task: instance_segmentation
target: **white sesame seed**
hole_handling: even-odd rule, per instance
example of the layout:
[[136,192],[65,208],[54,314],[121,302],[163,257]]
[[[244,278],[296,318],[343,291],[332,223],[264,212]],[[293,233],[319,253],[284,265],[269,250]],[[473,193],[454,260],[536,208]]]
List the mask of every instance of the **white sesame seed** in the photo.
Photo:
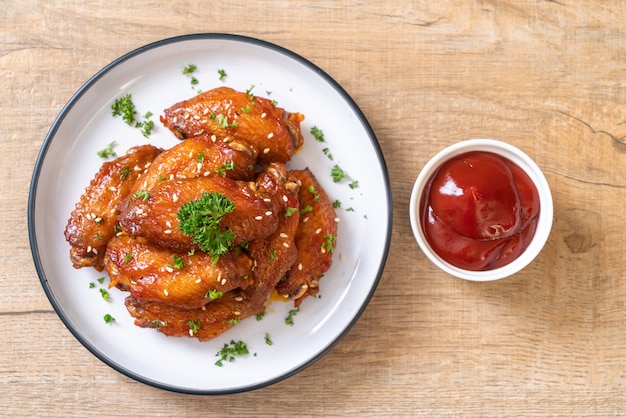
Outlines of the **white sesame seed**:
[[193,151],[190,151],[188,155],[188,157],[190,160],[193,156]]
[[265,112],[263,113],[262,113],[260,117],[263,118],[265,118],[267,116]]
[[92,248],[92,253],[96,255],[98,254],[98,250],[96,248]]
[[133,170],[137,172],[142,171],[142,168],[136,165],[133,169]]
[[287,195],[283,195],[282,198],[285,203],[289,201],[287,200],[289,200]]
[[152,162],[147,162],[144,167],[146,170],[149,166],[150,167]]
[[196,165],[199,172],[200,171],[202,167],[202,163],[200,162],[199,161]]
[[205,115],[209,113],[209,108],[204,108],[203,113],[203,115]]
[[321,247],[321,252],[322,254],[326,253],[326,249],[323,247]]
[[211,174],[211,172],[209,171],[207,171],[203,173],[204,178],[205,177],[209,177]]
[[239,302],[243,301],[243,297],[238,296],[238,297],[233,298],[236,299],[234,300]]
[[269,198],[264,198],[263,201],[267,203],[271,203],[271,199]]
[[122,235],[124,233],[121,231],[117,233],[116,236],[118,237]]
[[164,231],[164,234],[171,234],[172,232],[172,230],[170,229],[168,229]]
[[190,115],[189,113],[185,113],[184,118],[185,120],[189,119]]
[[297,267],[300,272],[303,268],[303,267],[302,263],[299,263]]
[[265,214],[266,216],[270,216],[274,213],[271,211],[266,211]]
[[94,219],[94,222],[97,223],[101,223],[103,221],[101,217],[98,217]]
[[216,139],[216,135],[211,135],[211,138],[212,142],[216,142],[217,138]]
[[92,218],[91,219],[91,214],[87,213],[85,216],[85,217],[87,220],[91,220]]
[[177,202],[178,200],[178,196],[177,194],[173,194],[172,197],[173,202]]
[[170,174],[169,179],[172,180],[174,179],[174,174]]
[[110,186],[108,190],[112,192],[116,192],[117,190],[117,188],[113,186]]
[[281,232],[279,236],[282,238],[287,238],[288,236],[286,233],[282,232]]
[[199,115],[195,115],[194,114],[193,119],[198,120],[200,119],[200,116]]
[[268,154],[270,152],[270,148],[265,148],[263,151],[264,154]]
[[206,310],[206,306],[204,305],[200,308],[204,311]]
[[165,296],[168,296],[169,294],[168,290],[166,289],[164,289],[163,292]]
[[290,247],[288,243],[287,242],[283,242],[283,246],[286,248],[289,248]]
[[189,331],[189,335],[192,336],[193,336],[193,331],[190,327]]
[[95,213],[92,212],[91,214],[91,218],[96,218],[97,217]]
[[261,216],[257,216],[253,219],[257,220],[261,220],[264,218]]
[[301,221],[304,223],[308,222],[309,218],[308,216],[306,217]]
[[273,132],[271,133],[269,133],[267,137],[269,139],[273,138],[274,134]]
[[169,228],[171,228],[172,225],[170,221],[166,221],[166,226]]
[[199,278],[194,282],[197,283],[201,283],[202,279],[201,281],[201,278]]
[[139,208],[136,210],[136,214],[139,215],[143,214],[144,213],[143,209]]
[[173,123],[176,123],[178,119],[176,115],[173,119]]
[[239,311],[234,311],[234,313],[233,311],[234,315],[239,316],[241,315],[241,312]]
[[316,235],[321,233],[322,229],[323,228],[317,228],[315,231],[315,233]]
[[336,217],[335,219],[334,217],[334,221],[337,223],[340,222],[340,218]]
[[[169,273],[173,273],[173,268],[168,266],[164,269]],[[164,291],[167,292],[167,290]]]
[[227,280],[225,278],[221,280],[221,285],[225,285]]
[[144,189],[147,188],[147,181],[144,181],[143,186]]

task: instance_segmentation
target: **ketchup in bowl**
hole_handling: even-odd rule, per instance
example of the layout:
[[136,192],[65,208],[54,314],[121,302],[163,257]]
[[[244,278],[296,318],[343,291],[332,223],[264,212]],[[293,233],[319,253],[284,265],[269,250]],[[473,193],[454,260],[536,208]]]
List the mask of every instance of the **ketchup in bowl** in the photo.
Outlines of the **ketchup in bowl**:
[[539,194],[533,182],[521,168],[509,160],[494,153],[482,151],[472,151],[453,157],[442,164],[430,178],[421,197],[419,211],[425,238],[435,253],[449,263],[459,268],[475,271],[491,270],[505,265],[516,259],[526,248],[532,239],[536,229],[540,211]]

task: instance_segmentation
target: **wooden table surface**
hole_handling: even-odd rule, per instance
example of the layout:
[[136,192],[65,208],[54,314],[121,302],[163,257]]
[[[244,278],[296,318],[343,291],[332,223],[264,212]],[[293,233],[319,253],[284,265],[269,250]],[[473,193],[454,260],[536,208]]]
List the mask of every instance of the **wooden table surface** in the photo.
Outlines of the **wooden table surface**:
[[[7,416],[503,416],[626,416],[626,239],[626,1],[502,0],[384,2],[279,0],[222,2],[162,1],[3,0],[0,4],[0,141],[3,152],[0,217],[2,270],[0,284],[0,415]],[[200,32],[223,32],[255,37],[281,45],[311,60],[338,81],[359,105],[373,127],[386,158],[393,192],[394,219],[391,249],[382,279],[367,309],[346,337],[322,359],[298,374],[272,386],[245,393],[222,396],[194,396],[165,391],[136,382],[111,369],[87,351],[64,326],[44,294],[31,257],[27,220],[28,190],[36,158],[51,123],[74,92],[94,73],[126,52],[161,38]],[[497,138],[521,148],[541,166],[553,191],[555,214],[552,232],[541,256],[521,272],[500,282],[469,283],[442,273],[425,258],[412,237],[408,214],[410,191],[420,168],[439,150],[462,139]]]

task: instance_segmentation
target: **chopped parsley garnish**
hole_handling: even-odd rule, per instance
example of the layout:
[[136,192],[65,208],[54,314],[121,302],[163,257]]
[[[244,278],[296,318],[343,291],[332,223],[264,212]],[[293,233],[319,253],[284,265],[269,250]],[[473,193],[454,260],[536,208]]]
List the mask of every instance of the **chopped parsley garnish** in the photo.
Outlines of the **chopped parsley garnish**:
[[126,253],[124,257],[125,261],[125,262],[129,262],[132,258],[133,257],[131,253]]
[[154,127],[154,122],[151,120],[145,120],[147,121],[139,122],[136,126],[136,127],[141,129],[141,132],[144,137],[148,138],[150,134],[151,134]]
[[94,282],[90,282],[89,284],[89,288],[95,288],[95,286],[96,286]]
[[133,194],[134,199],[135,198],[140,198],[144,200],[142,201],[147,201],[149,198],[149,192],[145,190],[140,190]]
[[218,69],[219,80],[222,81],[227,75],[226,71],[223,69]]
[[101,150],[97,152],[97,155],[102,158],[104,158],[115,157],[116,155],[115,151],[113,149],[114,146],[117,145],[115,141],[111,141],[106,147]]
[[266,344],[271,346],[272,344],[273,346],[273,343],[271,339],[270,338],[269,333],[266,333],[265,336],[265,342]]
[[103,283],[105,279],[104,277],[101,277],[96,280],[101,284]]
[[102,297],[105,301],[109,301],[110,298],[109,295],[108,291],[105,289],[102,288],[98,290],[100,291]]
[[245,92],[248,97],[248,100],[253,100],[254,98],[254,93],[253,95],[252,91],[255,87],[255,85],[253,83]]
[[294,207],[288,207],[285,212],[285,217],[289,217],[293,215],[298,209]]
[[222,292],[218,290],[209,290],[204,297],[213,300],[221,298],[223,296],[223,292]]
[[118,99],[117,99],[111,107],[113,116],[122,116],[123,121],[127,124],[133,126],[135,122],[135,116],[137,112],[134,104],[132,100],[132,95],[130,93]]
[[333,242],[334,243],[336,239],[336,237],[332,235],[326,235],[324,239],[324,242],[323,247],[325,251],[330,252],[334,252]]
[[105,323],[108,324],[113,323],[111,322],[115,321],[115,318],[109,314],[105,314],[103,318]]
[[324,148],[323,147],[322,151],[328,158],[329,160],[333,161],[333,156],[328,147]]
[[198,67],[194,64],[190,64],[186,66],[185,66],[182,71],[182,74],[190,74],[194,72],[197,68]]
[[214,363],[217,367],[222,367],[224,361],[233,362],[237,356],[241,356],[249,354],[249,351],[245,342],[241,341],[237,341],[231,340],[229,344],[225,343],[221,350],[215,355],[220,359]]
[[200,330],[201,322],[199,321],[197,321],[189,320],[186,325],[190,328],[190,335],[192,335],[198,332],[199,328]]
[[357,181],[353,181],[348,185],[351,189],[355,189],[359,187],[359,182]]
[[288,315],[285,319],[285,324],[293,326],[294,324],[293,317],[298,313],[300,309],[298,308],[297,308],[289,311]]
[[221,114],[220,114],[215,117],[215,119],[216,123],[222,128],[227,129],[225,128],[234,127],[238,127],[238,122],[234,121],[230,124],[227,117]]
[[341,206],[341,201],[337,200],[336,199],[333,203],[333,208],[340,208]]
[[331,172],[331,174],[332,180],[336,183],[342,180],[343,179],[349,178],[349,176],[344,170],[339,167],[340,166],[336,164],[332,167]]
[[194,76],[192,76],[190,81],[191,85],[197,85],[199,83],[198,79]]
[[221,193],[217,192],[204,192],[200,199],[189,202],[182,206],[178,212],[177,217],[180,222],[179,227],[182,233],[191,237],[193,242],[197,244],[201,250],[208,253],[212,258],[213,263],[216,264],[220,256],[229,250],[234,240],[234,233],[229,230],[221,231],[221,220],[223,216],[233,211],[235,207],[234,203]]
[[235,325],[240,323],[241,319],[239,318],[231,318],[226,321],[230,324],[234,324]]
[[256,320],[259,321],[263,319],[266,313],[264,310],[263,312],[261,312],[257,314],[256,315]]
[[269,261],[273,261],[275,258],[277,254],[277,250],[276,249],[273,249],[269,250]]
[[319,142],[325,142],[324,134],[322,130],[321,130],[315,126],[313,126],[310,131],[314,138]]
[[175,254],[172,256],[173,264],[168,262],[167,267],[169,267],[175,269],[182,269],[185,265],[185,263],[183,259],[179,255]]
[[197,162],[203,162],[205,157],[205,156],[203,151],[199,151],[197,156],[196,159]]
[[302,215],[312,211],[313,210],[311,206],[310,205],[306,205],[303,209],[300,210],[300,215]]
[[219,174],[220,176],[225,177],[227,171],[231,171],[235,169],[236,165],[233,161],[223,163],[220,168],[215,168],[215,172]]
[[123,182],[131,173],[131,169],[128,167],[124,167],[124,168],[120,170],[120,178]]
[[312,184],[308,189],[309,192],[314,195],[314,201],[318,201],[319,199],[319,195],[315,189],[315,188]]

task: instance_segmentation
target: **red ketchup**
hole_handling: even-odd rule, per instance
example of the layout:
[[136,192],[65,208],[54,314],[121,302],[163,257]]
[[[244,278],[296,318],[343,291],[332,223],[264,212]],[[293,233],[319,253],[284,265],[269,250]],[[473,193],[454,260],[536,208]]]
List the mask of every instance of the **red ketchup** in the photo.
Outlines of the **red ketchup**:
[[540,208],[538,192],[532,181],[522,169],[507,159],[493,153],[476,151],[463,154],[446,161],[429,180],[421,199],[420,208],[421,220],[426,239],[434,251],[447,262],[462,269],[477,271],[494,269],[505,265],[516,259],[529,244],[535,232]]

